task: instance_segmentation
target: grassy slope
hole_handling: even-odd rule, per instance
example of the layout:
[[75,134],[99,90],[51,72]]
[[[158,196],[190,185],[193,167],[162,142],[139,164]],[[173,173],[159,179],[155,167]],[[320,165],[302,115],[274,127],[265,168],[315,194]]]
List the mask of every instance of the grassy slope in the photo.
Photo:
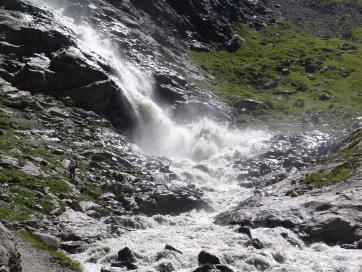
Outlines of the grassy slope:
[[[231,104],[242,98],[251,98],[266,102],[271,108],[270,115],[279,118],[288,115],[298,115],[305,112],[323,112],[327,115],[332,114],[339,116],[352,114],[356,115],[362,113],[362,28],[356,28],[353,39],[347,41],[336,38],[325,38],[299,33],[284,22],[274,26],[270,26],[259,32],[255,32],[246,26],[238,23],[233,26],[234,32],[246,40],[235,54],[224,51],[214,52],[190,52],[190,58],[199,65],[211,79],[199,83],[220,96],[225,101]],[[278,81],[278,86],[272,88],[260,87],[261,83],[274,81]],[[292,92],[292,95],[286,96],[272,94],[275,90]],[[330,94],[331,99],[327,101],[322,101],[318,98],[324,93]],[[309,66],[316,71],[310,71],[307,67]]]
[[[0,184],[7,184],[6,188],[12,194],[13,202],[2,202],[0,209],[0,219],[9,220],[26,220],[30,215],[39,213],[46,216],[55,209],[64,210],[64,205],[55,201],[48,195],[40,197],[37,191],[31,188],[32,185],[41,186],[48,189],[50,193],[62,199],[64,198],[78,200],[92,199],[98,197],[102,192],[90,184],[84,183],[82,189],[82,197],[74,196],[67,180],[67,170],[62,163],[63,160],[69,158],[65,155],[55,155],[50,152],[46,143],[40,139],[31,141],[20,132],[29,128],[24,125],[28,120],[17,118],[10,118],[0,111],[0,128],[6,133],[0,136],[0,153],[18,159],[21,167],[25,164],[24,156],[31,156],[43,159],[49,164],[40,167],[45,171],[54,173],[46,177],[31,178],[19,169],[4,169],[0,168]],[[0,108],[7,108],[0,103]],[[81,163],[79,167],[84,167]]]

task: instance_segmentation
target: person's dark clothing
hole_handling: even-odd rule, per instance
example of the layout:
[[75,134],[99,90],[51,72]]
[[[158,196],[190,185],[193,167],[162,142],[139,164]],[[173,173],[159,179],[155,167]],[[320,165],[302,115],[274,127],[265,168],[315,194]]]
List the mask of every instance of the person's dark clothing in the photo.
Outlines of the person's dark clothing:
[[77,167],[78,167],[76,162],[73,160],[71,160],[69,164],[69,169],[70,179],[73,180],[75,179],[75,172]]

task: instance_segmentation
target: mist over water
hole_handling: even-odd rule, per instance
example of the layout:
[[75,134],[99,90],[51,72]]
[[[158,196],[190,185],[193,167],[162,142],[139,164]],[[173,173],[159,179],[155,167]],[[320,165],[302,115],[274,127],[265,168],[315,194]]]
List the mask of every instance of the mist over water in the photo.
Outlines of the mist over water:
[[[125,231],[120,237],[99,241],[86,252],[72,256],[81,262],[87,272],[98,272],[114,258],[119,250],[127,246],[136,252],[138,271],[161,271],[159,266],[169,262],[176,271],[192,271],[198,266],[197,255],[202,250],[207,250],[219,256],[222,262],[236,271],[253,271],[306,272],[310,271],[329,272],[354,272],[357,267],[358,254],[353,252],[348,255],[341,249],[318,244],[308,247],[291,231],[281,228],[252,230],[253,234],[266,244],[265,250],[260,251],[243,245],[249,239],[231,228],[215,225],[213,220],[215,215],[236,205],[240,201],[253,195],[253,190],[240,187],[237,178],[239,174],[233,167],[231,162],[256,158],[268,148],[268,140],[273,136],[266,131],[229,129],[227,124],[219,124],[207,118],[184,125],[177,124],[169,113],[153,99],[154,79],[145,71],[123,58],[117,45],[108,40],[88,25],[76,25],[71,18],[64,17],[56,2],[52,1],[53,9],[46,0],[32,0],[43,4],[53,12],[58,21],[74,31],[79,38],[79,48],[92,54],[101,61],[106,63],[112,68],[113,78],[128,99],[138,120],[138,125],[133,134],[133,140],[143,152],[153,155],[165,156],[171,159],[170,170],[177,174],[178,179],[172,182],[185,185],[192,185],[203,191],[204,197],[216,211],[211,213],[194,211],[176,216],[126,216],[124,222],[132,222],[137,230],[129,232]],[[170,244],[182,251],[182,255],[163,251],[166,244]],[[298,246],[293,246],[286,242],[281,235],[284,231],[293,238]],[[125,271],[127,270],[115,267],[113,271]],[[276,262],[277,255],[280,261]]]

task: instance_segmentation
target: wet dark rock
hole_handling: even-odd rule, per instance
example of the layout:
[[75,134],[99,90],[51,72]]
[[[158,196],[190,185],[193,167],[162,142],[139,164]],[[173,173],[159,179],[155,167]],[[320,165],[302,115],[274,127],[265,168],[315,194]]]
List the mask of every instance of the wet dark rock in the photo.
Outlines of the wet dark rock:
[[294,247],[296,247],[300,249],[304,248],[303,247],[303,243],[302,242],[298,240],[293,237],[290,237],[288,233],[286,232],[282,232],[281,235],[286,241]]
[[214,272],[218,271],[223,272],[233,272],[233,270],[228,267],[224,265],[216,265],[206,264],[202,266],[201,266],[192,272]]
[[362,249],[362,239],[358,241],[357,245],[358,249]]
[[245,245],[246,246],[251,246],[255,248],[256,249],[263,249],[264,247],[263,243],[258,239],[256,238],[254,239],[252,239],[246,242]]
[[341,248],[353,250],[358,249],[358,246],[355,244],[343,244],[342,243]]
[[107,76],[100,70],[98,70],[89,65],[91,63],[88,59],[89,56],[84,55],[78,49],[74,48],[69,48],[58,53],[50,62],[49,69],[57,74],[58,79],[56,81],[53,87],[57,90],[61,90],[72,89],[77,87],[84,86],[88,85],[94,82],[100,81],[107,80]]
[[220,264],[220,261],[218,257],[209,253],[205,251],[201,251],[198,256],[198,259],[199,265],[209,264],[213,265],[218,264]]
[[284,90],[274,90],[272,93],[275,95],[279,95],[288,97],[289,96],[293,95],[294,93],[292,91]]
[[127,247],[124,248],[118,252],[117,256],[117,260],[122,263],[129,264],[135,263],[136,262],[136,258],[134,256],[133,252]]
[[16,248],[15,239],[11,232],[1,223],[0,224],[0,270],[6,272],[6,271],[17,272],[21,272],[22,270],[21,261],[21,257],[19,253]]
[[194,209],[201,210],[201,209],[210,210],[211,208],[208,203],[204,201],[198,193],[192,192],[181,188],[177,188],[173,191],[157,192],[152,196],[144,197],[140,196],[135,199],[139,208],[139,212],[150,216],[157,214],[166,214],[177,215],[184,212],[190,211]]
[[206,264],[204,265],[199,267],[195,270],[192,272],[214,272],[215,270],[215,266],[210,264]]
[[319,100],[324,101],[330,100],[330,98],[331,98],[329,94],[325,93],[324,93],[319,96]]
[[86,243],[82,241],[68,241],[66,242],[61,242],[60,244],[60,248],[71,254],[78,254],[84,251]]
[[242,226],[238,228],[237,231],[238,233],[242,233],[247,235],[251,241],[253,239],[252,236],[250,228],[249,228]]
[[206,265],[201,266],[192,272],[214,272],[215,270],[215,266],[208,264],[204,264]]
[[131,263],[115,262],[116,263],[112,263],[111,266],[112,267],[117,267],[122,268],[124,267],[128,269],[129,270],[135,270],[137,269],[137,265]]
[[350,243],[355,241],[362,237],[362,233],[359,233],[360,229],[354,222],[345,218],[341,217],[330,217],[310,225],[305,228],[305,230],[309,235],[308,239],[315,241],[323,241],[329,244],[338,243],[338,242],[343,243]]
[[14,99],[5,99],[1,100],[1,101],[4,105],[8,107],[17,109],[22,110],[23,110],[28,107],[28,102],[25,100],[21,98],[16,98]]
[[159,85],[156,89],[157,95],[159,99],[173,105],[174,104],[177,102],[185,102],[186,100],[185,98],[182,90],[177,88],[170,85]]
[[168,250],[176,252],[180,254],[183,254],[182,251],[179,250],[170,245],[167,244],[165,247],[166,250]]
[[[269,11],[260,1],[253,4],[250,2],[238,5],[232,1],[227,0],[219,3],[199,2],[192,0],[188,0],[181,5],[177,2],[160,0],[154,0],[146,4],[145,1],[131,1],[136,7],[142,9],[150,15],[152,19],[165,29],[176,29],[179,38],[186,39],[191,42],[193,41],[215,43],[230,51],[236,51],[239,47],[239,42],[234,36],[227,23],[234,21],[243,21],[248,20],[249,24],[257,28],[260,24],[253,16],[257,13],[263,14],[259,18],[267,24]],[[163,42],[164,38],[159,37]]]
[[93,110],[110,118],[115,126],[122,128],[133,127],[136,123],[136,119],[132,107],[122,92],[115,83],[109,80],[93,82],[88,85],[84,85],[71,89],[67,89],[57,93],[57,96],[68,96],[72,98],[78,106]]
[[134,263],[136,262],[136,258],[134,257],[134,253],[127,247],[124,248],[118,252],[117,259],[118,262],[114,263],[111,264],[111,267],[125,267],[130,270],[138,269],[137,268],[137,267]]
[[60,237],[62,241],[70,242],[74,242],[76,241],[78,242],[83,240],[81,236],[77,235],[75,232],[71,231],[67,231],[65,230],[64,232],[64,230],[59,234],[59,238]]
[[75,211],[80,212],[84,212],[83,208],[81,206],[77,201],[71,200],[64,200],[64,203],[68,206]]
[[217,269],[221,272],[233,272],[233,270],[228,267],[224,265],[217,265],[215,266],[216,268]]
[[38,184],[28,184],[30,185],[26,185],[26,187],[32,190],[40,192],[45,195],[48,194],[49,194],[49,189],[42,185]]
[[157,271],[162,272],[171,272],[176,271],[176,269],[173,264],[172,262],[164,261],[166,262],[161,262],[161,263],[157,265]]
[[89,161],[89,166],[90,168],[101,169],[105,168],[105,164],[103,164],[99,162],[95,161],[91,161],[90,163]]

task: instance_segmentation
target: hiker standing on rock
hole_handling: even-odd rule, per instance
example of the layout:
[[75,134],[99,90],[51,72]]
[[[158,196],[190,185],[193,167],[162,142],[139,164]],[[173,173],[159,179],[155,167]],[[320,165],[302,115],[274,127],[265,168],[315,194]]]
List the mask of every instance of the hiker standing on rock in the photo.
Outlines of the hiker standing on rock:
[[70,178],[71,180],[75,180],[75,172],[77,167],[78,169],[78,166],[75,160],[71,159],[69,163],[69,170]]

